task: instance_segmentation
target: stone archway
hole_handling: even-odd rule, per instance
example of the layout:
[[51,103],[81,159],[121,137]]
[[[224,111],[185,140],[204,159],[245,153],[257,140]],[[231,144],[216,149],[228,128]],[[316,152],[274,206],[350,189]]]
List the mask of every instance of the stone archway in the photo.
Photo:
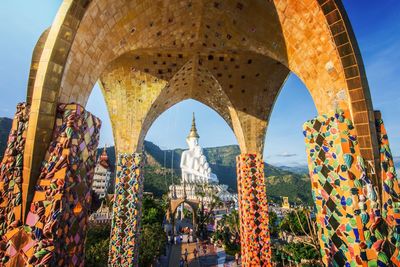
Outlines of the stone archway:
[[194,233],[195,233],[198,223],[197,213],[199,208],[199,202],[182,198],[177,198],[179,199],[171,199],[170,202],[170,209],[169,209],[166,217],[168,221],[172,222],[173,229],[175,229],[175,215],[177,210],[180,205],[185,204],[189,205],[192,210],[193,214],[192,215],[193,229]]
[[[84,232],[77,236],[74,247],[67,237],[53,229],[54,222],[61,222],[80,216],[84,228],[85,212],[81,212],[91,200],[85,197],[90,187],[90,180],[93,164],[90,160],[96,147],[100,122],[83,109],[95,83],[99,80],[111,118],[118,156],[118,168],[111,251],[116,258],[110,260],[110,265],[137,265],[137,242],[141,209],[143,156],[141,150],[144,136],[155,118],[173,104],[188,98],[199,100],[217,111],[234,130],[242,153],[238,158],[238,174],[243,262],[245,266],[270,266],[270,254],[266,194],[264,182],[262,151],[270,113],[280,89],[291,70],[306,84],[321,117],[305,125],[306,142],[313,145],[309,146],[310,164],[315,175],[341,175],[328,163],[320,163],[326,155],[313,153],[327,143],[333,148],[344,148],[337,156],[340,160],[352,158],[358,165],[349,164],[346,175],[362,184],[358,188],[360,199],[368,197],[366,205],[375,209],[377,205],[370,188],[375,185],[383,195],[381,181],[389,177],[387,168],[380,169],[380,165],[391,160],[379,154],[379,144],[386,144],[381,127],[377,130],[369,89],[358,47],[344,8],[339,0],[206,1],[200,0],[185,1],[83,0],[64,0],[53,24],[41,37],[34,52],[27,93],[28,123],[19,129],[26,139],[19,154],[23,161],[22,181],[18,179],[20,191],[10,197],[18,200],[15,210],[4,212],[20,219],[16,224],[12,219],[4,224],[7,231],[26,237],[27,233],[17,227],[25,223],[39,232],[48,224],[47,235],[38,235],[35,240],[51,239],[57,249],[46,252],[46,261],[56,264],[82,263]],[[375,254],[370,252],[365,240],[349,241],[344,237],[320,230],[327,244],[334,242],[336,247],[327,246],[340,253],[323,255],[326,263],[353,262],[354,253],[361,255],[356,261],[365,264],[377,261],[381,245]],[[56,168],[60,186],[66,178],[76,177],[78,186],[85,185],[75,197],[67,198],[69,192],[60,191],[45,197],[42,189],[52,186],[45,178],[52,175],[54,165],[68,169]],[[72,155],[80,162],[88,177],[84,184],[78,172],[71,176],[69,171],[76,171],[76,166],[63,161]],[[346,230],[367,233],[375,230],[376,223],[366,223],[362,227],[358,225]],[[332,143],[327,133],[333,127],[341,136],[343,143]],[[60,200],[85,199],[83,207],[80,201],[74,201],[73,211],[65,210]],[[33,256],[17,252],[10,262],[23,262]],[[315,176],[315,198],[320,197],[321,187],[320,180]],[[362,217],[356,208],[347,213],[357,221]],[[340,204],[335,197],[329,216],[338,216],[334,208]],[[48,202],[52,203],[52,209],[41,214]],[[17,243],[14,250],[18,251],[26,243]],[[47,169],[40,167],[43,159],[47,162]],[[5,240],[12,243],[10,233]],[[62,250],[65,243],[69,244],[66,251]],[[328,184],[324,190],[332,192]],[[17,120],[26,120],[18,115]],[[54,241],[56,235],[62,236]]]

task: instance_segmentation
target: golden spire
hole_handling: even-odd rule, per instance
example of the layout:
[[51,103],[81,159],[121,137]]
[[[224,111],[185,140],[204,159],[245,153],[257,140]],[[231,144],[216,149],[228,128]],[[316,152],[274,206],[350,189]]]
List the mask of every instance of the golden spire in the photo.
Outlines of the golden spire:
[[193,137],[195,138],[199,138],[199,136],[197,132],[195,120],[195,116],[193,111],[193,116],[191,129],[189,134],[188,137],[189,138]]

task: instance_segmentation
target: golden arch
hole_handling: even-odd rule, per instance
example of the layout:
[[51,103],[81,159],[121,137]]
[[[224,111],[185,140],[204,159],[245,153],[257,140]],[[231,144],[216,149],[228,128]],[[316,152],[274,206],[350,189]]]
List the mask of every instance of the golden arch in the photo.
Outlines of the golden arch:
[[200,203],[198,201],[185,199],[186,198],[179,198],[177,199],[171,199],[170,202],[170,206],[168,212],[167,210],[166,218],[172,225],[173,231],[175,231],[175,218],[176,212],[179,206],[183,204],[185,204],[189,205],[193,212],[192,217],[193,230],[194,230],[193,234],[195,234],[197,230],[198,223],[198,219],[197,212],[198,212]]
[[197,222],[197,214],[196,214],[199,208],[199,204],[201,204],[197,201],[190,200],[181,198],[182,199],[171,199],[170,204],[170,209],[167,214],[167,220],[169,220],[173,219],[178,207],[182,204],[188,204],[191,208],[193,212],[193,220],[196,224]]
[[[358,47],[340,0],[319,1],[315,0],[231,1],[194,1],[64,0],[50,29],[38,43],[34,58],[40,55],[40,61],[32,60],[37,67],[30,78],[27,101],[32,106],[24,158],[23,202],[28,203],[41,161],[50,141],[57,103],[75,102],[85,105],[95,82],[100,80],[110,113],[123,114],[119,122],[112,120],[114,134],[119,152],[132,152],[140,148],[146,129],[158,114],[173,104],[188,98],[199,100],[216,110],[232,127],[238,139],[242,152],[258,152],[262,150],[269,115],[278,92],[291,70],[306,84],[319,113],[329,112],[339,106],[349,109],[356,128],[363,158],[373,161],[377,158],[377,145],[370,93]],[[124,133],[119,133],[120,127],[124,127]]]

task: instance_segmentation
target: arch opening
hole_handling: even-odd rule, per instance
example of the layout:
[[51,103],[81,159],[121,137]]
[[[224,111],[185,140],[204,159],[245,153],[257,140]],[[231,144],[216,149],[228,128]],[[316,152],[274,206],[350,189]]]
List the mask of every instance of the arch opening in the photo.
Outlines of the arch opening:
[[[320,113],[326,113],[343,105],[349,112],[360,142],[362,156],[374,165],[378,162],[376,132],[368,86],[354,36],[344,10],[339,1],[260,1],[253,4],[228,4],[196,1],[192,4],[179,3],[175,6],[163,2],[159,4],[165,12],[159,12],[158,5],[149,5],[156,9],[148,12],[138,12],[142,6],[125,1],[86,1],[65,1],[60,8],[56,19],[44,41],[38,43],[40,58],[35,78],[29,81],[27,102],[32,101],[27,140],[29,144],[24,151],[24,183],[22,197],[24,203],[23,214],[27,214],[42,159],[51,140],[57,105],[61,102],[69,103],[75,102],[85,106],[94,83],[99,79],[108,104],[118,152],[131,153],[141,150],[146,133],[158,115],[173,104],[185,99],[192,98],[200,101],[215,109],[234,130],[242,153],[262,154],[268,118],[280,87],[290,71],[296,73],[306,84]],[[198,10],[192,24],[183,21],[188,10]],[[137,69],[128,65],[138,57],[145,59]],[[253,68],[263,68],[268,75],[251,73]],[[233,29],[215,19],[222,16],[222,21],[232,21]],[[193,77],[188,84],[183,79],[171,80],[176,76]],[[169,84],[179,92],[169,97]],[[170,66],[166,63],[171,57],[179,59]],[[264,87],[250,86],[258,80]],[[178,12],[176,17],[170,17],[174,7]],[[102,18],[95,15],[107,9]],[[157,66],[152,71],[145,64]],[[157,78],[169,74],[171,79]],[[99,17],[94,28],[93,17]],[[240,69],[245,64],[246,74]],[[169,25],[165,31],[161,29],[164,25]]]
[[[180,13],[170,18],[167,11],[160,17],[154,12],[141,13],[151,17],[138,16],[131,13],[140,8],[121,0],[111,4],[115,7],[99,20],[97,27],[91,27],[91,17],[112,2],[108,2],[101,6],[96,2],[83,1],[78,3],[64,3],[49,34],[44,51],[57,49],[61,52],[42,56],[47,59],[40,62],[38,76],[42,79],[52,79],[51,85],[43,80],[35,82],[34,99],[47,102],[35,103],[34,107],[40,107],[55,101],[86,103],[89,90],[101,75],[111,61],[130,51],[141,50],[155,51],[161,47],[166,50],[183,51],[178,57],[185,59],[184,53],[192,52],[207,51],[207,59],[222,60],[217,51],[226,50],[238,55],[245,50],[272,58],[297,74],[312,92],[320,113],[335,107],[336,103],[345,95],[349,96],[345,104],[354,118],[359,137],[372,139],[373,148],[378,146],[374,142],[374,126],[370,122],[368,110],[372,109],[368,88],[359,56],[356,43],[343,8],[337,2],[327,3],[296,1],[292,0],[233,5],[220,3],[216,5],[207,2],[197,1],[190,5],[180,4]],[[223,20],[232,21],[237,28],[233,34],[220,22],[211,23],[214,18],[224,16],[222,9],[230,11]],[[201,10],[195,17],[192,24],[186,23],[179,23],[188,10]],[[376,155],[375,150],[365,147],[361,150],[365,157],[372,161]],[[242,151],[258,151],[262,144],[258,140],[259,144],[242,146]],[[183,34],[191,38],[175,38],[183,41],[178,42],[171,40],[170,36],[177,37],[179,27],[183,28]],[[242,122],[241,128],[253,127],[261,122],[251,122],[252,126]],[[108,25],[108,16],[119,19]],[[30,131],[29,139],[37,140],[34,132]],[[70,16],[75,17],[77,23],[69,24]],[[204,23],[203,16],[210,16],[210,23]],[[163,9],[170,11],[172,7],[163,3]],[[50,95],[52,99],[41,99],[41,95]],[[53,85],[62,84],[59,93]],[[61,34],[64,28],[68,33],[67,38]],[[250,23],[240,23],[243,19],[250,19]],[[40,160],[34,160],[26,165],[35,164]],[[43,150],[38,144],[34,149]],[[56,111],[54,105],[49,113]],[[159,29],[168,25],[165,31]],[[32,172],[29,166],[25,172]],[[241,27],[245,24],[250,30]],[[121,8],[126,5],[133,8]],[[34,125],[38,119],[32,119]],[[314,14],[308,19],[307,14]],[[104,28],[109,34],[102,32]],[[318,23],[322,20],[328,23]],[[290,34],[296,31],[300,34]],[[340,49],[336,47],[343,44]],[[53,91],[46,94],[49,89]],[[265,139],[261,136],[257,139]]]

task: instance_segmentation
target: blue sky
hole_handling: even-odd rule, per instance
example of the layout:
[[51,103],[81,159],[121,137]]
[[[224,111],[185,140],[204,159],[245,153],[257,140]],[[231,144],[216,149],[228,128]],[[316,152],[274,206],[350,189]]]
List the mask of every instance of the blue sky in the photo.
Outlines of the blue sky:
[[[400,1],[396,0],[375,1],[371,0],[362,1],[343,0],[358,41],[364,61],[373,101],[374,108],[382,111],[394,155],[400,155],[400,77]],[[2,39],[0,43],[0,117],[12,117],[17,103],[24,101],[32,51],[37,40],[43,30],[50,26],[62,0],[11,0],[0,3],[0,35]],[[304,165],[306,161],[305,149],[301,128],[305,121],[314,117],[316,112],[312,99],[301,81],[296,76],[291,75],[278,98],[268,128],[264,156],[267,162],[277,165]],[[237,144],[233,133],[223,119],[212,110],[198,102],[189,100],[180,103],[163,113],[155,122],[145,138],[164,148],[186,147],[185,138],[189,130],[192,112],[196,113],[198,128],[201,137],[200,142],[204,147]],[[102,119],[101,145],[113,143],[111,128],[104,102],[99,89],[96,85],[86,108]]]

